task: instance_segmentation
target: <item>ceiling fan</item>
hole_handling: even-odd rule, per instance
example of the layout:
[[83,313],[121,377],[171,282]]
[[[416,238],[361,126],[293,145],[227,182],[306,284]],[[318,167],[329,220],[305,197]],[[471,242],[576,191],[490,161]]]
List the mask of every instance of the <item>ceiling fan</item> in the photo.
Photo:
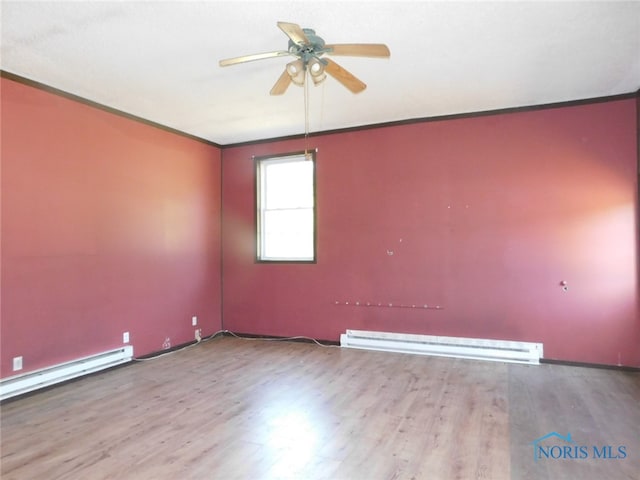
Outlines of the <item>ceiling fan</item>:
[[258,60],[284,56],[298,57],[286,65],[285,69],[270,91],[271,95],[283,95],[291,83],[301,86],[304,85],[307,71],[316,85],[325,80],[327,74],[333,77],[353,93],[358,93],[366,89],[366,84],[325,55],[336,56],[352,56],[386,58],[390,57],[389,48],[383,44],[328,44],[311,29],[307,28],[301,28],[298,24],[283,22],[277,22],[277,26],[289,37],[288,50],[275,51],[242,56],[222,60],[218,63],[221,67]]

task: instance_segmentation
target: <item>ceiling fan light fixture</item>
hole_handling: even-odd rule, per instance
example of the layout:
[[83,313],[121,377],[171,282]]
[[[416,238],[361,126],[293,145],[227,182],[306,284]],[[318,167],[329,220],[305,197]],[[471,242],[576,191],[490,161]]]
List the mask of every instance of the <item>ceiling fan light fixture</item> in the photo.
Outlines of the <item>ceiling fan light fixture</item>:
[[315,85],[317,85],[323,82],[327,77],[327,75],[323,72],[322,74],[318,75],[312,75],[312,79]]
[[324,66],[321,62],[316,59],[312,59],[309,64],[310,71],[311,75],[316,76],[321,75],[324,71]]
[[304,71],[301,71],[293,77],[291,79],[293,83],[299,86],[305,85],[304,84],[305,78],[305,74]]
[[292,82],[297,85],[304,85],[305,72],[304,63],[299,59],[294,61],[287,64],[286,68],[287,72],[291,78]]
[[325,66],[322,62],[315,58],[309,62],[308,69],[314,83],[317,85],[321,83],[326,79]]
[[292,78],[294,77],[302,71],[303,71],[304,67],[303,62],[299,59],[292,62],[288,63],[286,67],[287,71]]

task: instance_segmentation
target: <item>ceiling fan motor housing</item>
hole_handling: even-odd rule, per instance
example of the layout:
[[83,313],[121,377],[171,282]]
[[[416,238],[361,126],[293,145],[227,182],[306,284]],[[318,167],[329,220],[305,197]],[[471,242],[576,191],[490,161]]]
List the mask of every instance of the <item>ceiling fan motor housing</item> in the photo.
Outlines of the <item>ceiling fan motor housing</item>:
[[315,34],[315,30],[307,28],[302,28],[303,31],[308,41],[307,45],[303,43],[299,44],[290,39],[288,43],[288,51],[291,53],[300,57],[306,65],[311,58],[315,57],[317,58],[321,55],[326,52],[325,48],[325,41],[320,37]]

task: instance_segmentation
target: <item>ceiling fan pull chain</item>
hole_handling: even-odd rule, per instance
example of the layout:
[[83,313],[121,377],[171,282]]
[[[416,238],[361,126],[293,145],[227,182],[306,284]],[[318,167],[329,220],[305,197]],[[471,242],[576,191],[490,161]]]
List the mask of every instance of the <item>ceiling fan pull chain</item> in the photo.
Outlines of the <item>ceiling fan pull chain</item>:
[[309,124],[309,100],[308,96],[309,96],[308,86],[309,82],[308,81],[308,73],[305,65],[304,91],[305,127],[304,126],[305,132],[305,158],[308,158],[308,146]]
[[320,112],[319,127],[316,128],[320,130],[325,127],[324,126],[324,121],[325,99],[325,83],[323,82],[321,86],[321,99]]

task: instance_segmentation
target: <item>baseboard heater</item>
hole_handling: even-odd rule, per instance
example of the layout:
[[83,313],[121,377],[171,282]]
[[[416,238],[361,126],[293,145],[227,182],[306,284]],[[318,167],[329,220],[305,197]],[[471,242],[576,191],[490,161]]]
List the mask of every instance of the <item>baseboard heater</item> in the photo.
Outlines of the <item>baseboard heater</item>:
[[38,389],[115,366],[130,361],[133,357],[133,346],[126,346],[97,354],[19,375],[5,378],[0,381],[0,401]]
[[416,354],[497,361],[533,364],[539,364],[543,354],[543,343],[537,343],[484,339],[437,336],[371,331],[347,330],[345,334],[341,334],[340,341],[341,347]]

